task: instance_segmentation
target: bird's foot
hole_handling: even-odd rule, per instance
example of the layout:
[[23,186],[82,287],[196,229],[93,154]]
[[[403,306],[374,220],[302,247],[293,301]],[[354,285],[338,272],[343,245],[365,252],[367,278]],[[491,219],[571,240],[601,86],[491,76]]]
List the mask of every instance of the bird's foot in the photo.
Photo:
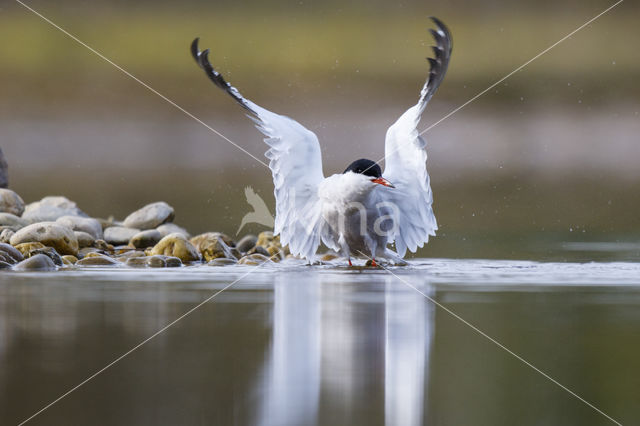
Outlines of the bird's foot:
[[379,267],[378,262],[377,264],[376,260],[371,258],[372,259],[367,260],[366,264],[364,265],[367,267],[372,267],[376,268]]

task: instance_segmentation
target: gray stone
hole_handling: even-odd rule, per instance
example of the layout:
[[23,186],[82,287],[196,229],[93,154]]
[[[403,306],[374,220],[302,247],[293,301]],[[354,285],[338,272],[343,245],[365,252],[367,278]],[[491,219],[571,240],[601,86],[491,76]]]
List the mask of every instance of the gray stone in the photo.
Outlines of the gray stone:
[[132,250],[125,253],[120,254],[116,256],[116,260],[117,259],[124,262],[131,258],[137,258],[144,257],[146,256],[144,252],[136,250]]
[[24,260],[24,257],[21,252],[12,246],[8,244],[4,243],[0,243],[0,255],[3,261],[13,264]]
[[186,239],[190,238],[190,235],[186,229],[172,223],[166,223],[156,228],[162,235],[164,237],[168,235],[173,233],[177,233],[182,234]]
[[74,231],[74,235],[75,235],[78,242],[79,249],[80,248],[91,247],[93,246],[95,242],[95,238],[90,234],[86,232],[80,231]]
[[52,260],[56,266],[63,266],[63,260],[61,256],[51,247],[43,247],[45,248],[34,249],[28,253],[28,257],[32,257],[40,254],[44,254]]
[[267,249],[262,246],[257,245],[247,252],[247,254],[251,255],[252,254],[259,254],[263,255],[267,257],[270,257],[271,255]]
[[253,253],[255,254],[250,254],[243,257],[238,261],[239,264],[246,265],[259,265],[263,263],[268,262],[273,263],[268,257],[258,253]]
[[19,271],[40,271],[55,270],[56,267],[53,261],[47,256],[43,254],[37,254],[22,261],[14,266],[14,270]]
[[133,237],[141,231],[139,229],[135,229],[124,227],[118,226],[115,226],[104,229],[104,238],[106,242],[115,245],[124,245],[128,244],[132,237]]
[[0,215],[0,226],[4,226],[15,227],[21,228],[29,224],[27,221],[15,215],[10,213],[2,212]]
[[101,254],[96,254],[89,257],[89,256],[77,261],[76,264],[78,266],[106,266],[121,265],[121,262],[108,256]]
[[59,196],[47,196],[41,200],[27,205],[21,217],[31,223],[47,221],[54,221],[63,216],[74,216],[89,217],[77,207],[76,203],[69,200],[65,197]]
[[63,256],[62,257],[63,263],[68,266],[71,266],[75,264],[78,260],[75,256],[69,255],[65,255]]
[[105,251],[99,248],[93,247],[86,247],[79,249],[77,257],[80,259],[86,257],[92,253],[105,254],[105,255],[109,254]]
[[72,230],[65,226],[52,222],[40,222],[24,227],[13,235],[10,240],[10,244],[14,246],[22,243],[31,242],[40,242],[46,246],[53,247],[58,253],[76,255],[78,251],[78,242]]
[[126,261],[127,266],[136,267],[149,267],[153,268],[174,267],[179,267],[183,265],[179,258],[174,257],[170,256],[158,255],[152,255],[154,256],[144,257],[131,258]]
[[259,238],[255,235],[249,234],[240,239],[236,245],[236,248],[242,253],[246,253],[254,247],[255,247],[258,239]]
[[152,247],[156,245],[163,237],[161,233],[155,229],[151,229],[142,231],[132,237],[129,244],[139,249],[144,249],[148,247]]
[[79,231],[84,232],[92,236],[94,240],[103,238],[103,232],[101,224],[97,219],[92,218],[88,217],[72,216],[62,216],[57,219],[56,222],[68,227],[75,231]]
[[237,260],[233,259],[225,258],[217,258],[212,260],[207,263],[208,266],[224,266],[233,265],[237,263]]
[[25,210],[25,206],[24,202],[20,196],[12,190],[4,188],[0,188],[0,212],[9,213],[17,216],[21,216]]
[[143,230],[152,229],[167,222],[171,222],[174,217],[174,209],[165,202],[156,202],[147,205],[144,207],[130,214],[124,221],[124,226],[131,228],[137,228]]
[[10,241],[10,239],[15,233],[16,232],[11,229],[2,229],[4,230],[0,231],[0,242],[5,243],[9,243]]

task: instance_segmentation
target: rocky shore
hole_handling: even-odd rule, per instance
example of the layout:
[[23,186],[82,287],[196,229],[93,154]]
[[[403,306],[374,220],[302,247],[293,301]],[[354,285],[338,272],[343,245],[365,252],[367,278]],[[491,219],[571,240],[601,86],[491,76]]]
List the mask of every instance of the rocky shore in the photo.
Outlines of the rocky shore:
[[239,264],[256,265],[265,262],[278,262],[291,256],[286,247],[281,246],[279,237],[268,231],[255,235],[246,235],[237,241],[220,232],[209,232],[193,236],[185,229],[173,223],[176,211],[165,202],[156,202],[145,206],[133,212],[121,221],[110,218],[106,219],[89,217],[73,201],[61,196],[48,196],[40,200],[26,205],[20,196],[10,189],[0,188],[0,269],[19,271],[41,271],[96,266],[105,267],[156,268],[198,265],[222,266]]

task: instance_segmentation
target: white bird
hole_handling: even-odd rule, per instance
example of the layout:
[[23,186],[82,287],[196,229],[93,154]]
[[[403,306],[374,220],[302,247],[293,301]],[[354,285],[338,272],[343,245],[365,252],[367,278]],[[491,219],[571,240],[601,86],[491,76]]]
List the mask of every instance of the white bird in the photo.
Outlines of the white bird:
[[[432,47],[435,58],[428,58],[430,69],[428,78],[421,91],[418,103],[406,111],[387,131],[385,142],[385,169],[384,174],[375,162],[365,159],[357,160],[350,164],[343,173],[324,178],[319,142],[316,135],[291,118],[268,111],[245,98],[214,69],[208,58],[209,50],[199,51],[197,38],[192,42],[191,51],[194,58],[212,82],[224,90],[244,108],[259,130],[266,136],[264,140],[269,147],[266,153],[273,178],[276,207],[274,234],[279,235],[282,245],[288,245],[291,253],[305,258],[312,262],[321,243],[347,258],[350,266],[352,256],[370,257],[375,265],[375,258],[383,258],[401,264],[407,250],[414,252],[428,242],[429,236],[434,236],[437,226],[432,207],[433,198],[426,166],[426,143],[419,134],[417,127],[424,109],[444,78],[452,51],[452,39],[449,31],[441,21],[432,17],[437,29],[429,29],[437,44]],[[386,246],[394,242],[397,253]]]

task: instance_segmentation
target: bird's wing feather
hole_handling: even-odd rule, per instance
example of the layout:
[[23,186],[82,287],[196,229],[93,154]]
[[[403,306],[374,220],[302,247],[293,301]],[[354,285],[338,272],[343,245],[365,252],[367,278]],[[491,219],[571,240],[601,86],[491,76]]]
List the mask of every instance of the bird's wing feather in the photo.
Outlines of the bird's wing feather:
[[208,49],[202,52],[198,48],[198,38],[191,44],[191,52],[198,65],[204,70],[211,81],[226,92],[248,112],[248,116],[255,122],[257,128],[266,136],[264,140],[269,147],[265,155],[270,161],[269,166],[272,172],[276,205],[276,217],[274,233],[279,234],[283,245],[289,245],[291,253],[310,259],[315,253],[319,245],[322,225],[317,191],[318,185],[323,179],[321,152],[317,136],[312,132],[291,118],[268,111],[242,96],[238,90],[225,81],[221,74],[216,71],[210,63],[208,57]]
[[421,92],[418,103],[406,111],[387,131],[385,143],[385,171],[383,176],[396,186],[395,190],[386,191],[386,200],[396,205],[400,214],[395,214],[396,231],[394,237],[397,251],[400,256],[404,256],[407,249],[414,252],[428,241],[429,236],[435,235],[437,226],[432,207],[433,198],[426,166],[427,154],[425,148],[427,143],[419,134],[417,127],[424,109],[444,78],[448,65],[452,48],[452,38],[446,26],[436,18],[431,18],[437,26],[437,30],[430,30],[436,42],[436,46],[432,46],[435,58],[428,58],[430,69],[428,78]]

